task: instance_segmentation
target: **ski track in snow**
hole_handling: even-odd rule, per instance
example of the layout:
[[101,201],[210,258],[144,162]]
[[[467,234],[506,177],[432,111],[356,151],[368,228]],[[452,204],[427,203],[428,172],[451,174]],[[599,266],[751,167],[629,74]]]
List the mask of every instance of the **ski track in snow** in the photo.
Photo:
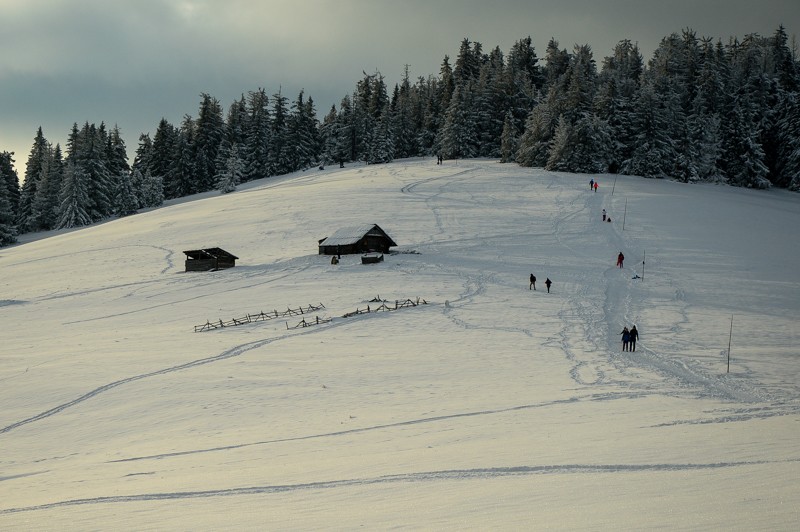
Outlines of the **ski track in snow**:
[[508,467],[462,469],[416,472],[365,478],[322,481],[294,484],[251,486],[245,487],[175,492],[162,492],[70,499],[33,506],[2,509],[0,515],[47,510],[63,507],[91,505],[132,503],[146,501],[172,501],[186,499],[211,498],[272,494],[313,490],[353,488],[372,485],[415,482],[465,481],[515,476],[548,475],[567,475],[576,474],[585,475],[610,474],[649,473],[728,469],[769,464],[799,462],[800,458],[780,461],[754,461],[703,463],[608,464],[569,464],[532,466],[528,465]]

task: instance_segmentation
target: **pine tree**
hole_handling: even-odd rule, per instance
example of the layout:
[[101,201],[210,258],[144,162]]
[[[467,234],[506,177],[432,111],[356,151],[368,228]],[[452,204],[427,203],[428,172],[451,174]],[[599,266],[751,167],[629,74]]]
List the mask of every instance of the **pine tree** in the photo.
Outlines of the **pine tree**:
[[259,89],[248,94],[247,107],[248,116],[246,121],[247,129],[240,153],[245,165],[243,180],[248,181],[268,177],[270,173],[271,130],[269,106],[269,100],[264,89]]
[[140,207],[138,197],[133,185],[131,174],[127,172],[124,172],[117,177],[117,188],[114,200],[115,210],[115,214],[120,217],[131,215],[136,213]]
[[105,148],[107,139],[104,126],[102,124],[99,128],[93,124],[86,122],[80,132],[76,151],[68,153],[68,158],[85,176],[89,202],[85,205],[86,211],[92,221],[97,221],[113,214],[114,210],[113,206],[114,180],[108,170],[108,161]]
[[175,159],[178,154],[178,138],[182,135],[193,138],[194,123],[190,117],[186,116],[182,127],[190,129],[181,131],[163,118],[159,121],[152,143],[152,148],[149,152],[149,159],[146,166],[142,170],[143,175],[149,170],[153,176],[160,176],[164,183],[164,193],[167,198],[177,198],[177,191],[185,188],[181,182],[189,178],[173,173]]
[[230,149],[228,157],[224,166],[224,170],[217,175],[216,189],[223,193],[229,193],[235,191],[237,186],[241,181],[244,174],[245,164],[239,156],[239,151],[238,146],[234,144]]
[[196,159],[194,147],[194,123],[192,118],[186,114],[181,128],[176,137],[173,148],[173,158],[164,180],[165,197],[169,199],[177,198],[200,192],[194,177]]
[[0,173],[1,171],[4,179],[0,179],[0,186],[6,189],[6,197],[10,204],[11,212],[13,216],[14,224],[16,225],[17,216],[20,198],[20,185],[18,175],[14,167],[14,152],[9,152],[5,151],[0,154]]
[[501,137],[500,162],[503,163],[514,162],[517,149],[517,132],[514,123],[513,113],[509,110],[506,115],[504,122],[503,131]]
[[273,102],[270,136],[270,140],[271,144],[270,148],[268,165],[268,175],[281,175],[293,171],[291,159],[291,149],[288,138],[288,99],[282,95],[280,91],[272,96],[272,104]]
[[25,176],[20,193],[17,214],[17,224],[21,232],[35,231],[42,228],[39,218],[38,213],[34,211],[34,202],[40,182],[47,167],[47,163],[50,156],[50,144],[45,138],[39,126],[27,162]]
[[634,142],[632,156],[621,164],[621,173],[654,178],[663,178],[668,177],[673,169],[673,162],[677,157],[672,140],[669,135],[669,123],[663,99],[654,89],[652,84],[646,84],[641,89],[634,105],[634,126],[637,133]]
[[221,105],[218,100],[203,92],[201,96],[200,110],[195,125],[194,147],[195,157],[195,182],[198,193],[213,189],[215,185],[216,166],[215,164],[224,135],[224,122]]
[[52,229],[56,224],[58,219],[59,197],[63,179],[63,161],[60,146],[56,145],[54,149],[50,150],[46,159],[42,165],[36,192],[32,206],[39,228],[45,230]]
[[17,231],[12,197],[13,193],[8,184],[17,183],[17,193],[18,191],[18,179],[12,165],[13,159],[12,160],[13,153],[7,151],[0,153],[0,247],[6,246],[16,242]]
[[143,175],[139,168],[134,167],[131,174],[131,181],[134,189],[137,193],[137,203],[140,209],[157,207],[162,205],[164,201],[163,181],[160,176],[154,176],[148,169]]
[[515,159],[521,166],[530,167],[543,167],[547,164],[556,129],[557,120],[545,102],[536,106],[531,112],[519,141],[519,145]]
[[59,219],[57,225],[58,229],[89,225],[92,221],[87,209],[90,203],[87,174],[73,161],[68,159],[65,166],[64,179],[60,196]]
[[457,86],[450,103],[440,134],[440,145],[443,156],[447,158],[471,158],[476,156],[478,152],[476,142],[477,135],[475,118],[473,113],[472,100],[472,86],[468,84]]

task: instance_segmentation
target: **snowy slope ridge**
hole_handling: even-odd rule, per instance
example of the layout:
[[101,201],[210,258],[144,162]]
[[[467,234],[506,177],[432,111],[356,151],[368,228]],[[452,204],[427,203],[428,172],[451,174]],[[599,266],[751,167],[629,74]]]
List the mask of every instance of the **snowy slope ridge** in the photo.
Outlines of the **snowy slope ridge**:
[[[547,172],[481,160],[436,163],[413,158],[388,164],[317,170],[250,183],[229,195],[210,194],[148,212],[0,250],[0,313],[6,330],[0,350],[0,529],[35,529],[378,529],[793,529],[800,518],[800,346],[799,208],[797,195],[600,174],[598,191],[589,192],[588,176]],[[342,227],[375,223],[391,234],[399,247],[380,264],[362,265],[359,256],[343,256],[338,266],[317,253],[317,242]],[[183,250],[218,246],[241,258],[234,269],[185,274]],[[194,333],[195,324],[320,305],[325,308],[301,315]],[[392,311],[352,314],[354,310],[418,298],[428,303]],[[620,330],[636,323],[641,335],[635,352],[621,351]],[[619,251],[626,256],[623,269],[614,265]],[[538,278],[535,292],[527,284],[531,272]],[[603,208],[613,221],[601,222]]]

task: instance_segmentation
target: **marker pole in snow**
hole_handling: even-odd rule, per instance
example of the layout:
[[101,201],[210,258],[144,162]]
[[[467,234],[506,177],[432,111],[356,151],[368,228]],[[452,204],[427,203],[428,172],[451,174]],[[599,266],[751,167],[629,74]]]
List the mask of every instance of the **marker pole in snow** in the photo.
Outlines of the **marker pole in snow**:
[[617,178],[616,175],[612,186],[612,194],[611,194],[613,197],[616,182]]
[[625,203],[623,218],[623,222],[622,229],[624,232],[625,224],[626,215],[627,207],[627,197]]
[[732,314],[731,320],[731,324],[729,336],[729,344],[727,352],[727,369],[726,373],[729,373],[730,367],[730,356],[731,346],[732,334],[733,320],[733,316]]
[[646,254],[646,250],[644,250],[644,254],[642,264],[642,275],[641,277],[643,282],[644,279],[645,271],[645,264]]

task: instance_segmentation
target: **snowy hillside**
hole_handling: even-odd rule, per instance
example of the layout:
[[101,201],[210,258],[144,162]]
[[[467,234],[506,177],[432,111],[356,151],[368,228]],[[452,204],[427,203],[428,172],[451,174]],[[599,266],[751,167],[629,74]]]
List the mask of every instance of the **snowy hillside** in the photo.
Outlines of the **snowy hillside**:
[[[214,195],[0,250],[0,315],[5,331],[0,350],[0,530],[353,529],[598,529],[791,530],[800,522],[800,248],[798,195],[600,174],[598,191],[589,192],[589,176],[553,173],[484,161],[415,161],[325,170],[254,182],[229,195]],[[342,226],[378,223],[400,246],[380,264],[362,265],[358,256],[344,256],[337,266],[317,253],[317,242]],[[233,270],[185,274],[183,250],[218,246],[240,257]],[[200,333],[197,324],[322,304],[323,310]],[[419,298],[419,306],[341,317],[358,309]],[[622,352],[619,332],[636,323],[641,336],[635,352]],[[614,267],[618,252],[625,254],[624,269]],[[529,290],[529,274],[537,275],[537,291]],[[729,374],[724,352],[732,345]],[[603,208],[614,221],[601,222]]]

